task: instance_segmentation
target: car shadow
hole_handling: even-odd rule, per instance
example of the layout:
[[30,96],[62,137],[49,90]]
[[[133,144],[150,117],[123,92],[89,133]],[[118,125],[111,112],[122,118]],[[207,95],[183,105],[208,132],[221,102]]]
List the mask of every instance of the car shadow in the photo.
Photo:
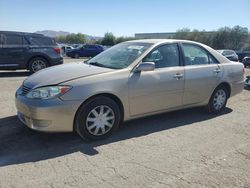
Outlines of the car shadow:
[[162,114],[139,119],[127,122],[124,123],[114,135],[104,140],[92,142],[86,142],[74,133],[46,133],[36,132],[27,128],[18,120],[17,116],[13,116],[0,119],[0,167],[3,166],[23,163],[30,162],[34,162],[53,158],[62,156],[76,152],[80,152],[86,155],[92,156],[98,154],[96,147],[132,138],[144,136],[154,133],[182,126],[186,126],[196,122],[204,121],[215,117],[224,115],[232,112],[232,109],[226,108],[224,112],[216,116],[216,115],[207,114],[202,108],[193,108],[195,109],[190,109],[167,113]]
[[23,72],[19,71],[7,71],[5,72],[1,71],[0,74],[0,78],[3,77],[7,77],[5,78],[12,77],[26,77],[31,75],[32,74],[28,71],[21,71]]

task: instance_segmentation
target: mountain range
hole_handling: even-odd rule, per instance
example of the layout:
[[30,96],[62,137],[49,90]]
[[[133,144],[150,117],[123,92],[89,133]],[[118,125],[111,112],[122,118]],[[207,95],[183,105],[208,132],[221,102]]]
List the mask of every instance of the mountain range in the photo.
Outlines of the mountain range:
[[[43,30],[41,31],[37,31],[34,33],[42,34],[46,36],[54,38],[60,36],[66,36],[72,33],[65,31],[61,31],[47,30]],[[97,40],[103,38],[101,37],[89,35],[84,34],[87,40]]]

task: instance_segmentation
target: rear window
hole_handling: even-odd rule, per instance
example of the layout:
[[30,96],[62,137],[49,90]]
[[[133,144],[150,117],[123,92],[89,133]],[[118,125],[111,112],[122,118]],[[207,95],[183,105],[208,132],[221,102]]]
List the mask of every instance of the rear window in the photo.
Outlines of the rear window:
[[99,45],[96,46],[96,47],[102,50],[104,50],[103,46]]
[[55,41],[53,39],[46,37],[29,37],[29,40],[32,45],[55,45]]
[[222,55],[233,55],[235,53],[232,51],[226,50],[228,51],[223,51]]

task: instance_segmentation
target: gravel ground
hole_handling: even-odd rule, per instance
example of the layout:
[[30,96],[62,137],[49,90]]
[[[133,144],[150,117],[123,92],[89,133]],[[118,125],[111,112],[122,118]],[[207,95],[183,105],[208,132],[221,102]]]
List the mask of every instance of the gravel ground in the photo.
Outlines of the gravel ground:
[[[114,136],[102,141],[87,143],[83,141],[76,135],[72,133],[54,134],[39,133],[28,129],[18,121],[14,104],[14,92],[28,74],[24,72],[0,72],[0,162],[0,188],[13,187],[132,187],[250,187],[250,118],[249,114],[250,90],[245,90],[240,94],[230,99],[227,108],[223,114],[217,116],[209,115],[200,108],[191,109],[168,113],[128,122],[121,126]],[[65,59],[65,62],[71,62],[73,59]],[[246,73],[250,73],[249,68]]]

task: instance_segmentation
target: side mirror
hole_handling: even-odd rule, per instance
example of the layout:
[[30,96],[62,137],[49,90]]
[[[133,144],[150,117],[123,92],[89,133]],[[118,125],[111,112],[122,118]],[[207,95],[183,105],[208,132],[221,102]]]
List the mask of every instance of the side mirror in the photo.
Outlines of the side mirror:
[[135,72],[148,71],[153,71],[155,68],[155,63],[153,62],[143,62],[139,64],[140,65],[136,67]]

